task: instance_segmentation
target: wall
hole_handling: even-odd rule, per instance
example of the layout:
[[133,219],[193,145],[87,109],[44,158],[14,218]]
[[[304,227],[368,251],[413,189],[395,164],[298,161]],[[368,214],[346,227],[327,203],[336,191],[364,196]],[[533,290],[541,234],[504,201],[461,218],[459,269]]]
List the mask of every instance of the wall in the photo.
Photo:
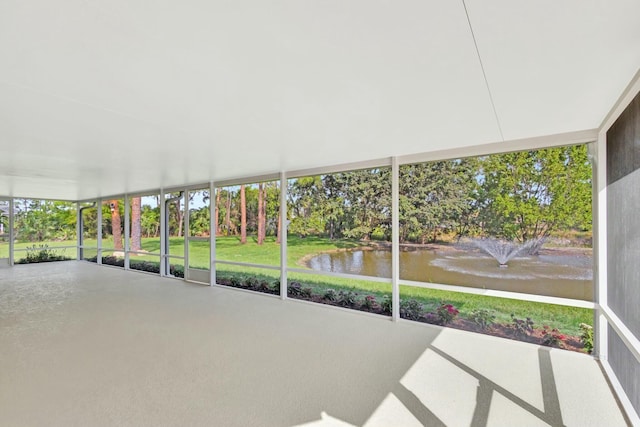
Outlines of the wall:
[[[640,339],[640,263],[640,94],[638,94],[607,132],[607,282],[607,290],[608,306],[632,333],[635,338]],[[640,363],[625,344],[611,328],[608,335],[608,360],[636,412],[640,413]]]

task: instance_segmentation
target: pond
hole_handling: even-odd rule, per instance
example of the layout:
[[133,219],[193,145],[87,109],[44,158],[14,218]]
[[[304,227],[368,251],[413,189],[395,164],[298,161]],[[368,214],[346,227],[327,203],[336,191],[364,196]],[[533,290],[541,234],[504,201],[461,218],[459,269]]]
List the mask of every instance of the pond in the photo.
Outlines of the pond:
[[[446,248],[442,249],[425,249],[403,250],[400,254],[400,279],[407,280],[464,286],[585,300],[593,300],[593,284],[592,259],[590,251],[566,249],[558,250],[542,250],[540,255],[534,256],[518,257],[510,261],[507,268],[500,268],[495,259],[476,251]],[[356,250],[350,251],[323,253],[308,260],[307,265],[311,269],[322,271],[381,277],[391,277],[391,252],[387,250]]]

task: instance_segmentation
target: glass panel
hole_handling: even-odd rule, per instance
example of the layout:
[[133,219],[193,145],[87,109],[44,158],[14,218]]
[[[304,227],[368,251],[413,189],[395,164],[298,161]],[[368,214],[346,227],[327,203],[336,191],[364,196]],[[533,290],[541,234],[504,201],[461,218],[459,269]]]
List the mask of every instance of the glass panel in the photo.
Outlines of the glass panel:
[[148,194],[130,197],[130,252],[130,261],[136,259],[147,260],[146,254],[160,254],[160,219],[159,194]]
[[33,199],[14,199],[15,206],[14,227],[15,233],[14,262],[19,263],[32,263],[76,259],[75,247],[77,243],[76,238],[76,204],[69,202]]
[[167,254],[180,257],[184,257],[184,204],[184,197],[179,192],[165,194],[166,200],[170,200],[168,205],[169,209],[169,215],[167,224],[169,232],[169,248]]
[[591,232],[591,168],[587,156],[587,147],[583,145],[400,166],[400,239],[401,243],[400,270],[401,279],[587,300],[593,300],[593,286]]
[[216,189],[216,216],[214,220],[218,225],[218,235],[216,239],[216,258],[221,260],[279,266],[280,262],[280,248],[278,236],[279,228],[279,183],[274,181],[224,187]]
[[294,268],[306,268],[322,272],[330,272],[389,278],[391,277],[391,180],[390,167],[351,171],[290,179],[288,183],[288,214],[290,222],[288,230],[288,266]]
[[9,259],[9,224],[10,204],[8,200],[0,200],[0,259]]
[[210,268],[210,190],[202,189],[200,190],[193,190],[189,192],[189,243],[188,247],[189,259],[189,267],[193,268],[209,270]]
[[124,199],[113,199],[102,202],[102,240],[101,245],[104,250],[113,250],[116,258],[122,257],[124,254]]

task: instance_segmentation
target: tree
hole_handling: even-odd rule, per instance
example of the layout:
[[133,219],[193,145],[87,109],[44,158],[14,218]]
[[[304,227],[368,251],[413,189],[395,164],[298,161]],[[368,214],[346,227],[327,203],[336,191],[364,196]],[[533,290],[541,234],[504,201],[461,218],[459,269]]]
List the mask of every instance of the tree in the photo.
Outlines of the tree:
[[109,206],[111,214],[111,231],[112,231],[114,250],[123,250],[122,231],[122,226],[118,200],[112,200],[109,202]]
[[221,194],[221,190],[219,189],[215,189],[216,193],[215,205],[215,209],[214,224],[215,228],[214,235],[220,235],[219,216],[219,210]]
[[141,197],[132,197],[131,200],[131,234],[130,249],[133,251],[141,251]]
[[246,228],[247,224],[246,200],[245,190],[245,186],[241,184],[240,188],[241,210],[241,233],[240,244],[246,244],[247,238]]
[[591,230],[591,169],[587,154],[587,145],[580,145],[488,156],[482,160],[482,180],[480,193],[482,226],[488,235],[523,242],[545,238],[553,231],[563,228],[579,228],[585,230]]
[[264,190],[264,184],[259,182],[258,187],[258,213],[257,236],[257,244],[262,245],[264,241],[265,237],[266,217],[265,203]]

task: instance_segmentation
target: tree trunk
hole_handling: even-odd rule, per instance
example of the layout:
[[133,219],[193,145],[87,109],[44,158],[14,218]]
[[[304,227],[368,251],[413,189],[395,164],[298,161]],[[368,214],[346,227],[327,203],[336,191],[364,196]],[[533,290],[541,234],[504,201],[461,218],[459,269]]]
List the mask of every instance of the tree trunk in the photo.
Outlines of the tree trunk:
[[245,244],[247,240],[246,230],[247,222],[246,205],[245,186],[241,184],[240,188],[241,216],[241,236],[240,243]]
[[131,234],[130,249],[133,251],[141,251],[141,197],[135,197],[131,199]]
[[219,218],[219,209],[221,194],[221,190],[219,189],[215,189],[216,193],[215,204],[214,221],[214,225],[215,229],[214,230],[215,236],[220,235]]
[[114,248],[116,250],[123,250],[123,244],[121,226],[121,217],[120,217],[118,200],[112,200],[110,201],[112,233]]
[[176,205],[178,228],[177,237],[182,237],[183,231],[183,223],[184,213],[181,209],[181,205],[182,197],[180,199],[176,200]]
[[277,224],[277,230],[276,243],[279,244],[281,243],[281,234],[282,232],[281,221],[282,223],[281,218],[280,211],[278,211]]
[[264,206],[265,202],[263,194],[263,185],[261,182],[258,186],[258,219],[257,244],[262,245],[264,238],[265,219],[264,216]]
[[231,196],[229,191],[227,190],[226,212],[226,228],[225,235],[230,235],[231,227],[231,219],[230,215],[231,201]]

